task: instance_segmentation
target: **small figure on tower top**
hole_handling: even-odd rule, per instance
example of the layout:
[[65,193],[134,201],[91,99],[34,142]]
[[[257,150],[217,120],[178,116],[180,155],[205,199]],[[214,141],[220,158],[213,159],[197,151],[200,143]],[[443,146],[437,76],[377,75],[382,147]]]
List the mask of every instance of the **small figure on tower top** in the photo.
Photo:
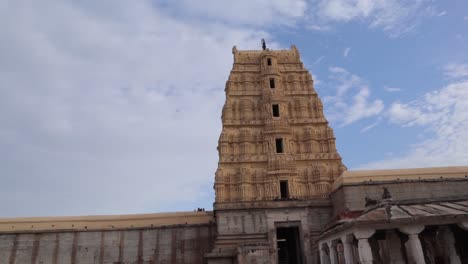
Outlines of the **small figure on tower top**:
[[262,37],[262,42],[261,40],[262,44],[262,49],[265,50],[266,50],[266,42]]

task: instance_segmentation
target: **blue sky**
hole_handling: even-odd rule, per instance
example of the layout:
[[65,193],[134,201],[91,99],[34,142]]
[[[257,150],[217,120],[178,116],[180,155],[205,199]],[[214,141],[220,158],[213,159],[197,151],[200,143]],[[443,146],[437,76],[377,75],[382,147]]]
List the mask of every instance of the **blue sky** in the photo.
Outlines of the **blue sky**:
[[260,39],[265,38],[270,48],[289,48],[293,43],[298,47],[305,65],[314,76],[315,87],[323,101],[327,117],[335,131],[338,149],[349,169],[374,169],[468,165],[468,1],[396,0],[258,0],[218,1],[214,0],[94,1],[0,1],[0,130],[0,216],[111,214],[193,210],[198,207],[210,208],[214,199],[212,185],[218,159],[216,147],[221,127],[221,109],[225,99],[224,88],[232,63],[231,47],[236,44],[239,49],[260,49]]

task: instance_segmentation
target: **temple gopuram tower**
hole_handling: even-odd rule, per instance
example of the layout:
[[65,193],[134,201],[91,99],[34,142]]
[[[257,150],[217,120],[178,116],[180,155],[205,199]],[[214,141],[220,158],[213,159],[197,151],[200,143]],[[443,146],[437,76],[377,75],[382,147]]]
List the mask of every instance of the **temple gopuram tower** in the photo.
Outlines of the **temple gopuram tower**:
[[217,225],[217,237],[214,250],[207,257],[209,263],[312,263],[316,252],[313,238],[323,229],[323,225],[329,220],[331,208],[329,197],[333,181],[346,169],[336,149],[334,133],[324,116],[322,103],[315,90],[312,77],[301,61],[299,52],[294,45],[288,50],[268,50],[264,43],[263,50],[242,51],[233,46],[234,64],[225,88],[226,100],[222,113],[222,131],[218,143],[219,162],[214,185],[216,196],[214,207]]

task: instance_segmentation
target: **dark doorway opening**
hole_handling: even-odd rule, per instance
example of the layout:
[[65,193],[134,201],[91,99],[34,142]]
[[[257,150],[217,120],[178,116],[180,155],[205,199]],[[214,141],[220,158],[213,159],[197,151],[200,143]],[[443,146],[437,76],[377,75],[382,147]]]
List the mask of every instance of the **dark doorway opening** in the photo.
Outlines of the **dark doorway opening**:
[[278,259],[278,264],[302,264],[302,260],[300,244],[299,233],[299,227],[277,227],[277,237]]
[[276,138],[275,141],[276,149],[276,153],[283,153],[283,139],[281,138]]
[[272,89],[275,88],[275,79],[274,78],[270,78],[269,81],[270,85],[270,89],[271,87]]
[[280,191],[281,199],[287,199],[289,198],[289,194],[288,181],[280,181]]
[[273,117],[279,117],[280,115],[279,109],[279,105],[278,104],[274,104],[273,103],[272,108]]

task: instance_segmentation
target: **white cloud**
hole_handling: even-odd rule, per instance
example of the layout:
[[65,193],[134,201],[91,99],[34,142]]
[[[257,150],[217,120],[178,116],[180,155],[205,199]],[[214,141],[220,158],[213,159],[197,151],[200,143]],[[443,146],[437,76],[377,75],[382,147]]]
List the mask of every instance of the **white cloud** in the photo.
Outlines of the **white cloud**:
[[376,2],[364,0],[360,1],[334,0],[329,0],[327,1],[320,1],[319,6],[321,14],[324,17],[331,20],[342,21],[349,21],[358,17],[366,17],[370,15],[376,8]]
[[380,123],[380,119],[378,119],[378,120],[374,122],[367,126],[366,126],[360,130],[361,133],[365,133],[367,132],[376,126]]
[[[243,0],[232,1],[204,0],[195,1],[189,0],[180,0],[178,1],[171,1],[171,8],[183,17],[191,19],[198,19],[214,21],[240,25],[262,26],[269,25],[294,24],[296,20],[303,17],[307,8],[307,0],[291,0],[287,1],[281,0],[257,1]],[[164,1],[158,0],[157,3],[163,3]]]
[[468,80],[452,83],[438,90],[428,93],[420,100],[407,103],[398,102],[391,105],[388,114],[391,122],[403,126],[418,126],[426,129],[432,135],[411,146],[406,153],[403,153],[395,158],[387,159],[367,164],[360,166],[363,168],[397,168],[439,166],[467,165],[468,157],[468,132],[468,91]]
[[224,84],[232,64],[231,47],[236,43],[240,49],[257,48],[260,37],[267,37],[266,33],[242,27],[179,21],[158,11],[148,2],[112,1],[111,5],[100,2],[58,1],[53,3],[45,2],[32,2],[26,5],[19,2],[0,3],[0,22],[5,26],[0,37],[0,170],[2,181],[0,188],[0,216],[131,213],[159,211],[189,210],[201,206],[209,208],[213,200],[212,183],[217,162],[216,141],[220,131],[220,115],[224,97]]
[[343,68],[337,67],[332,67],[329,69],[330,73],[329,80],[326,85],[328,91],[334,89],[335,93],[333,94],[326,94],[323,98],[324,102],[328,105],[327,117],[334,121],[339,122],[341,126],[345,126],[363,119],[380,114],[384,108],[382,100],[370,98],[370,90],[367,83],[357,75],[352,74]]
[[324,25],[317,25],[314,24],[310,25],[306,25],[305,28],[312,31],[323,32],[329,31],[332,29],[328,26]]
[[467,77],[468,75],[468,64],[455,63],[451,63],[444,66],[444,74],[446,77],[454,79],[459,78]]
[[440,17],[441,16],[445,16],[447,13],[447,11],[443,11],[439,13],[436,15]]
[[385,86],[384,89],[386,92],[391,92],[391,93],[395,92],[399,92],[403,90],[401,88],[393,87],[389,87]]
[[345,49],[343,53],[344,58],[345,57],[348,57],[349,53],[351,49],[352,48],[349,47],[345,48]]
[[325,57],[324,56],[320,56],[320,57],[316,59],[313,63],[314,65],[318,65]]
[[373,1],[369,0],[316,0],[315,4],[311,4],[313,10],[317,17],[324,24],[331,22],[339,22],[364,21],[368,24],[370,28],[378,28],[388,33],[391,37],[395,37],[413,30],[418,23],[425,17],[437,15],[435,8],[430,5],[430,2],[421,0],[415,1],[391,0],[377,0]]
[[318,32],[327,32],[332,30],[335,23],[343,23],[355,21],[365,21],[371,28],[380,29],[395,37],[413,30],[425,17],[436,16],[442,13],[434,8],[430,1],[422,0],[413,1],[399,0],[291,0],[251,1],[247,0],[229,1],[205,0],[196,1],[188,0],[173,1],[161,0],[155,0],[156,5],[177,15],[178,18],[188,21],[207,21],[211,23],[220,23],[236,25],[247,25],[254,28],[284,25],[292,26],[303,22],[304,28]]

